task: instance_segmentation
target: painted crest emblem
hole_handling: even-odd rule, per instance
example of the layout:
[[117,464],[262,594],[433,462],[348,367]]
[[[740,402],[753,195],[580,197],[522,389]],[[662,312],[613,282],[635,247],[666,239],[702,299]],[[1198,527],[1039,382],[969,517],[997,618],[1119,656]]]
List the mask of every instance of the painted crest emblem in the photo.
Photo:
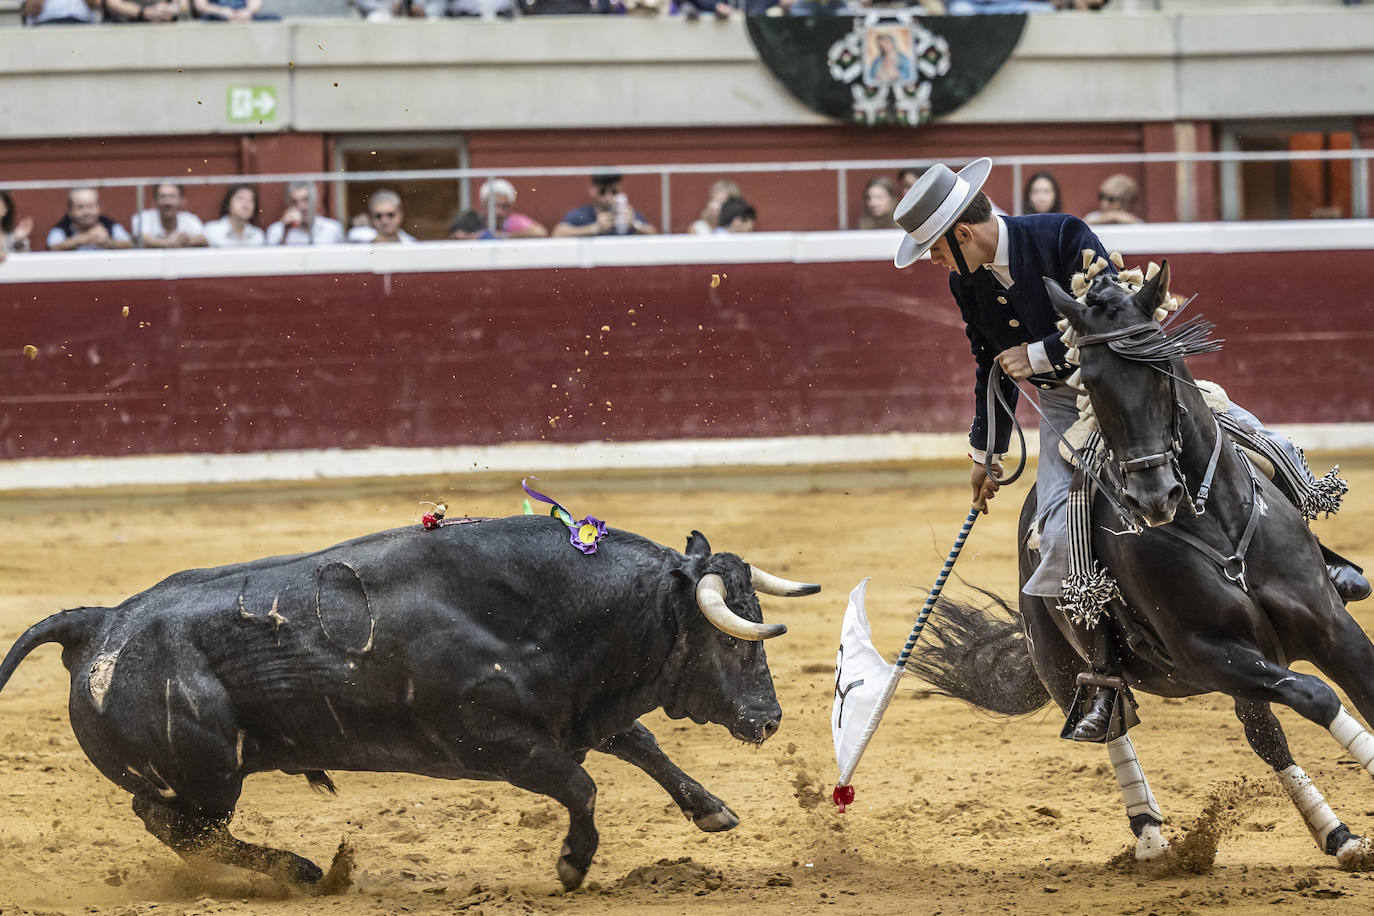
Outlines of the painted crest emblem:
[[853,29],[830,47],[827,57],[832,78],[848,86],[853,96],[853,118],[855,122],[872,125],[915,125],[929,121],[932,113],[931,96],[934,81],[948,74],[951,66],[951,49],[945,39],[926,28],[908,11],[874,12],[855,19]]
[[748,31],[763,63],[787,90],[808,108],[837,119],[864,126],[917,126],[953,112],[981,90],[1013,52],[1025,26],[1026,14],[974,16],[919,16],[911,10],[883,10],[852,17],[748,17]]

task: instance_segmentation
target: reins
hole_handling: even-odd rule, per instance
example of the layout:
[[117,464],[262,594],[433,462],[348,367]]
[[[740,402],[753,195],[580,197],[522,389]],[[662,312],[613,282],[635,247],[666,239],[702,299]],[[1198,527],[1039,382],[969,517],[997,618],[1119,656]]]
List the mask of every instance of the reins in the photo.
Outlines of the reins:
[[[1122,481],[1127,473],[1170,464],[1187,493],[1187,476],[1179,461],[1184,445],[1179,413],[1187,413],[1187,408],[1178,397],[1177,384],[1183,382],[1197,388],[1196,383],[1161,365],[1167,359],[1192,353],[1216,351],[1222,344],[1207,337],[1213,325],[1197,317],[1182,324],[1173,335],[1165,335],[1156,322],[1143,322],[1116,330],[1079,336],[1077,347],[1106,344],[1120,357],[1146,364],[1169,378],[1171,409],[1171,442],[1164,452],[1116,462]],[[1226,577],[1248,592],[1245,557],[1256,529],[1261,512],[1260,486],[1254,467],[1233,443],[1235,450],[1250,478],[1252,496],[1250,513],[1240,538],[1228,556],[1190,532],[1168,525],[1159,526],[1161,532],[1199,551],[1216,565]],[[1188,503],[1195,517],[1204,516],[1215,473],[1219,465],[1224,432],[1214,418],[1214,440],[1208,462],[1196,494]],[[1095,478],[1101,491],[1119,513],[1124,512],[1119,502]]]

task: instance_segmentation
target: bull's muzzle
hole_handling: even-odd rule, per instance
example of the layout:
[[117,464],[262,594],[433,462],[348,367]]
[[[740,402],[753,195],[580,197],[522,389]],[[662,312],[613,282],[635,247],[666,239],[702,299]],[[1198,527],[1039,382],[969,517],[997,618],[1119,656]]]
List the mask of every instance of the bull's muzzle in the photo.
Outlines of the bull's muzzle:
[[732,636],[751,641],[758,641],[782,635],[787,631],[784,624],[766,624],[753,622],[741,617],[730,609],[726,601],[726,593],[724,581],[718,574],[710,573],[699,579],[695,592],[698,606],[705,617],[720,630]]

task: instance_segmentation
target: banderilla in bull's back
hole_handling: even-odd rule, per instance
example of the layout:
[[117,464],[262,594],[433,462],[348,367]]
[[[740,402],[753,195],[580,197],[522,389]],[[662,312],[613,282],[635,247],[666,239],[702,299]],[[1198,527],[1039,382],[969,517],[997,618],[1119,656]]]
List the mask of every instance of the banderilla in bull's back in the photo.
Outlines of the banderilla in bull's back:
[[265,873],[297,886],[315,887],[324,875],[314,863],[291,852],[239,841],[228,830],[246,775],[273,769],[304,776],[314,787],[335,791],[327,770],[397,771],[442,778],[499,780],[553,798],[569,809],[570,824],[556,867],[560,882],[569,891],[581,885],[599,843],[594,820],[595,784],[581,764],[590,749],[614,755],[649,773],[702,831],[724,831],[739,823],[727,805],[674,765],[637,718],[660,707],[671,717],[721,725],[734,737],[757,746],[778,730],[781,714],[761,641],[785,633],[784,625],[764,623],[756,593],[793,597],[815,593],[820,586],[782,580],[727,553],[713,554],[705,537],[693,530],[684,553],[612,528],[589,556],[570,546],[567,528],[555,518],[528,515],[428,528],[417,526],[375,533],[316,552],[177,573],[116,607],[83,607],[56,613],[25,631],[0,664],[0,689],[34,647],[56,641],[71,676],[70,710],[73,730],[95,767],[133,796],[133,809],[152,834],[184,858],[199,857]]

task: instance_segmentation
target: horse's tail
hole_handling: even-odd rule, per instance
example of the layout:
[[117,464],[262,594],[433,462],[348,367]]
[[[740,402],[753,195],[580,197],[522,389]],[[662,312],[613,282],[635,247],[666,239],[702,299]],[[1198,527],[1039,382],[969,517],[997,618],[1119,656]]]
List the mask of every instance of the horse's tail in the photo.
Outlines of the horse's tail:
[[15,670],[27,655],[43,643],[58,642],[66,651],[82,643],[104,618],[108,608],[100,607],[83,607],[66,610],[53,614],[31,627],[21,635],[0,664],[0,690],[5,686]]
[[997,594],[972,586],[987,599],[980,607],[941,597],[927,622],[926,630],[933,638],[908,660],[907,669],[935,687],[938,692],[1002,715],[1022,715],[1038,710],[1051,700],[1034,669],[1019,615]]

